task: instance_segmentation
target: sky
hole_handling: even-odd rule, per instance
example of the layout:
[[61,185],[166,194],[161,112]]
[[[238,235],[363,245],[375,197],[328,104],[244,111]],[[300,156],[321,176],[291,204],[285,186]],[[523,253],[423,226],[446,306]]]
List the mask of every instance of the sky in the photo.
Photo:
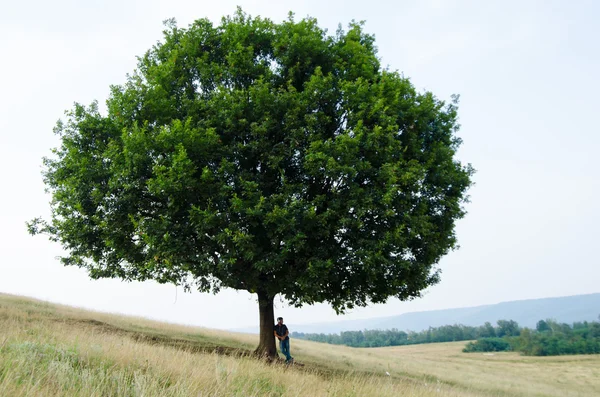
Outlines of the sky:
[[111,84],[122,84],[136,66],[136,58],[162,38],[163,20],[174,17],[182,27],[204,16],[216,22],[240,5],[246,12],[280,22],[292,11],[300,18],[310,15],[333,33],[340,22],[345,27],[351,20],[366,20],[365,30],[375,35],[382,64],[405,74],[419,90],[427,90],[447,101],[453,93],[461,96],[459,113],[463,143],[457,157],[477,168],[466,217],[458,222],[456,230],[460,248],[440,260],[441,283],[425,291],[423,298],[404,303],[392,298],[388,303],[353,310],[341,318],[326,304],[293,308],[278,300],[274,311],[290,325],[396,315],[409,312],[490,304],[505,301],[600,292],[598,240],[600,181],[598,159],[600,148],[600,77],[600,2],[579,0],[571,1],[463,1],[459,0],[369,1],[193,0],[14,1],[0,0],[0,292],[23,295],[95,310],[135,315],[172,322],[227,329],[257,325],[259,308],[253,295],[228,289],[217,295],[183,292],[181,288],[149,282],[128,283],[117,280],[90,280],[83,269],[63,267],[57,259],[62,249],[43,236],[29,236],[24,222],[40,215],[48,219],[50,207],[41,177],[42,161],[59,142],[51,128],[75,102],[88,104],[95,99],[104,104]]

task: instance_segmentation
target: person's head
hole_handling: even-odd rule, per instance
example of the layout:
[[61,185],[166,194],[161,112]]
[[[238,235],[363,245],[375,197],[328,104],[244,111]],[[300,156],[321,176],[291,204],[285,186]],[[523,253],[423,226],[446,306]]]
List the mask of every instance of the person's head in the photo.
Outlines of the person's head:
[[277,320],[278,324],[283,324],[283,319],[282,317],[278,317]]

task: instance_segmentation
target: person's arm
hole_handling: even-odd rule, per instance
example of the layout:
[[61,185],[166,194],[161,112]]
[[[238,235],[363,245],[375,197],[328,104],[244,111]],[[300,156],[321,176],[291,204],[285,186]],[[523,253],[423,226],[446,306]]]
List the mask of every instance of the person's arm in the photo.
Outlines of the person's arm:
[[284,340],[286,339],[286,336],[287,338],[289,334],[289,330],[286,325],[285,329],[286,329],[285,335],[284,335],[279,339]]
[[274,329],[274,335],[276,338],[281,340],[281,338]]

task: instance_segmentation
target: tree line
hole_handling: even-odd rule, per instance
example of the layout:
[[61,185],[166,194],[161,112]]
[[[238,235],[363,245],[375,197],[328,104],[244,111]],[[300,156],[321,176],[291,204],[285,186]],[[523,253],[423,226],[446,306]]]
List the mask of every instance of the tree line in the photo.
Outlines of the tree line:
[[520,329],[519,334],[497,338],[485,337],[469,343],[462,351],[467,352],[517,351],[524,355],[541,356],[582,354],[600,354],[600,322],[576,322],[571,325],[551,320],[540,320],[537,324],[535,329],[524,328]]
[[357,347],[376,347],[395,346],[415,344],[432,343],[473,340],[481,338],[498,337],[518,335],[520,329],[518,323],[512,320],[499,320],[495,326],[488,322],[481,326],[468,326],[459,324],[434,327],[419,332],[411,331],[405,332],[395,328],[386,330],[343,331],[338,334],[310,333],[293,332],[291,337],[319,342]]
[[550,319],[538,321],[535,329],[520,327],[515,320],[499,320],[495,326],[488,322],[481,326],[468,326],[459,324],[434,327],[419,332],[411,331],[405,332],[397,329],[379,330],[345,331],[335,334],[293,332],[292,336],[296,338],[331,344],[344,345],[355,347],[379,347],[459,341],[469,341],[463,352],[483,352],[516,351],[526,355],[540,356],[574,354],[600,354],[600,322],[576,322],[571,325]]

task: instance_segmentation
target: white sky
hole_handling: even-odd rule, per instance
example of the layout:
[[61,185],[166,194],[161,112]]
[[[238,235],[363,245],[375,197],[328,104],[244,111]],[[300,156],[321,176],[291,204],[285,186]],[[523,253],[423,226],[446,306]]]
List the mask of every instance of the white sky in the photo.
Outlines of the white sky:
[[[597,253],[598,241],[600,179],[597,155],[600,148],[599,107],[600,77],[600,3],[592,1],[450,1],[439,0],[417,1],[274,1],[94,0],[0,1],[0,290],[98,310],[134,314],[163,320],[221,328],[233,328],[258,324],[258,309],[255,299],[247,293],[228,290],[218,295],[176,293],[176,287],[149,283],[124,283],[117,280],[90,281],[83,270],[63,267],[55,258],[61,249],[42,236],[29,237],[24,222],[40,215],[48,217],[49,207],[41,177],[41,158],[58,144],[51,127],[75,101],[87,104],[95,98],[104,103],[111,84],[121,84],[136,65],[136,58],[161,38],[162,20],[175,16],[181,27],[202,16],[217,21],[240,4],[248,13],[282,21],[291,9],[299,18],[310,14],[333,33],[340,22],[345,26],[352,19],[367,21],[366,30],[375,34],[383,64],[403,72],[420,89],[430,90],[444,100],[454,93],[461,94],[460,110],[462,146],[459,156],[478,170],[466,218],[457,227],[460,249],[441,260],[442,281],[419,300],[378,305],[350,312],[344,319],[390,316],[406,312],[488,304],[510,300],[600,292],[600,267]],[[290,324],[340,320],[325,304],[295,310],[277,302],[275,315],[283,315]]]

